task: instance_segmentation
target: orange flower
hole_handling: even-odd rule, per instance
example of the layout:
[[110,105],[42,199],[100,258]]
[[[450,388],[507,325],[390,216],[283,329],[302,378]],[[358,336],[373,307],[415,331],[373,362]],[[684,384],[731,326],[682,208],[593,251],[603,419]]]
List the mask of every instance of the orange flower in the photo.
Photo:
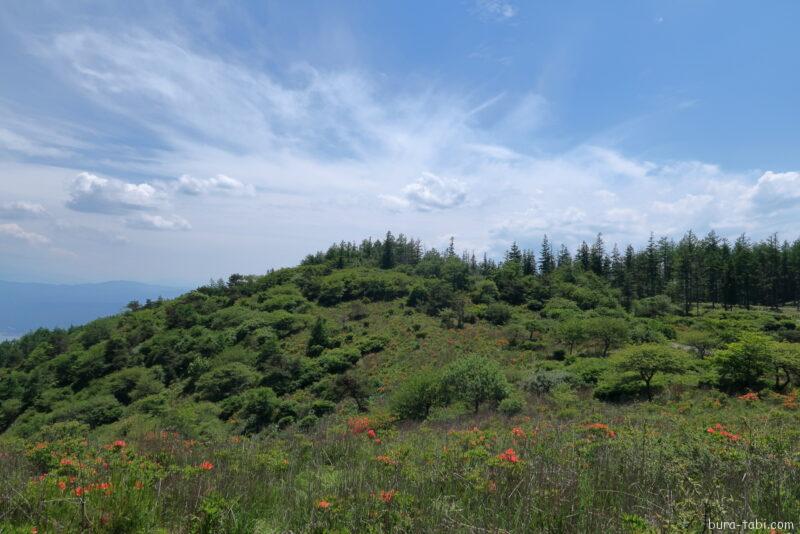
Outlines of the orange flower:
[[395,460],[386,455],[379,455],[375,457],[375,460],[382,463],[386,465],[397,465],[398,462]]
[[73,465],[73,461],[71,459],[67,458],[62,458],[60,461],[60,465],[65,466],[69,466]]
[[385,491],[381,491],[381,497],[380,495],[381,500],[388,504],[392,502],[393,499],[397,493],[397,490],[392,489],[394,490]]
[[119,448],[123,448],[127,446],[126,442],[123,440],[116,440],[115,442],[114,440],[113,446]]
[[740,440],[742,436],[729,432],[722,424],[718,423],[713,427],[708,427],[706,430],[707,433],[713,434],[717,434],[735,442]]
[[74,491],[75,495],[79,497],[83,496],[85,492],[84,488],[80,486],[79,486],[74,489]]
[[498,455],[497,457],[501,460],[506,461],[512,463],[516,463],[520,460],[517,455],[513,449],[509,448],[505,452]]
[[66,484],[64,481],[59,481],[58,484],[59,489],[63,492],[64,491],[65,491],[67,485]]
[[322,509],[329,509],[332,505],[332,503],[326,500],[320,500],[317,504],[317,508]]
[[367,436],[372,439],[376,438],[377,436],[377,435],[374,429],[368,429],[367,432]]
[[210,471],[214,468],[214,464],[206,460],[202,462],[199,466],[202,470]]
[[142,490],[144,488],[144,484],[140,481],[136,480],[134,484],[134,488],[138,490]]
[[759,397],[757,393],[753,392],[748,392],[748,393],[738,396],[739,399],[747,401],[758,401]]
[[523,429],[519,427],[514,427],[511,432],[516,437],[525,437],[526,435]]
[[348,420],[348,426],[352,434],[359,434],[363,433],[367,431],[371,428],[370,422],[368,417],[358,417],[356,418],[352,418]]

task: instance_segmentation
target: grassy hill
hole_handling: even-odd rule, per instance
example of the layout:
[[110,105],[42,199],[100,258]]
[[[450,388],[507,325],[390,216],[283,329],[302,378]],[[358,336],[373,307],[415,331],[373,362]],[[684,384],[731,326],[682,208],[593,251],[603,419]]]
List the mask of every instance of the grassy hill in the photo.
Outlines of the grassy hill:
[[405,260],[374,250],[369,261],[335,247],[294,267],[259,276],[234,276],[171,300],[130,306],[127,312],[67,330],[39,330],[0,347],[0,516],[3,531],[194,532],[372,531],[613,532],[702,531],[709,521],[754,519],[800,523],[800,413],[797,401],[800,360],[797,311],[787,308],[723,309],[706,303],[684,316],[666,294],[637,299],[626,309],[620,291],[602,277],[577,265],[563,265],[543,275],[525,274],[515,260],[487,268],[445,252]]

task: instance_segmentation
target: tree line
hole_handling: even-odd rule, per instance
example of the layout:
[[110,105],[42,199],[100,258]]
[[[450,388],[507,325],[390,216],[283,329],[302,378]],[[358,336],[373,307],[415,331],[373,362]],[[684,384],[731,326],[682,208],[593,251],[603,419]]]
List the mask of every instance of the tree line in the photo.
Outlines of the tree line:
[[776,308],[790,304],[800,308],[800,238],[791,242],[779,240],[776,233],[760,241],[753,241],[744,234],[733,240],[719,236],[714,230],[701,238],[689,229],[678,241],[666,236],[657,239],[652,233],[646,245],[638,249],[629,243],[622,250],[615,242],[609,251],[601,233],[591,244],[582,242],[573,254],[563,243],[557,250],[545,234],[538,252],[513,243],[500,260],[491,259],[486,253],[479,260],[473,251],[457,253],[453,238],[444,250],[424,249],[420,240],[387,232],[385,239],[367,239],[359,243],[342,241],[321,252],[307,256],[303,261],[304,265],[327,264],[335,268],[365,266],[389,269],[406,265],[418,267],[422,264],[461,263],[469,273],[493,278],[500,269],[522,277],[546,279],[558,270],[591,272],[606,280],[619,291],[621,303],[627,310],[632,308],[634,301],[664,295],[681,304],[684,315],[704,302],[727,309],[760,305]]

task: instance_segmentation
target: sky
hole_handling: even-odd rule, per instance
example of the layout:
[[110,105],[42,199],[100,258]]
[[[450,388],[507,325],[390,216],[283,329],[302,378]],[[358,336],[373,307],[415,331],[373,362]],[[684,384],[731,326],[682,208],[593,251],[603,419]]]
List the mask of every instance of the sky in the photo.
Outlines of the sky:
[[678,238],[689,228],[702,235],[712,229],[732,239],[744,232],[757,240],[777,231],[783,240],[800,237],[800,62],[796,28],[800,7],[796,1],[753,2],[745,0],[538,1],[492,0],[415,1],[87,2],[10,0],[0,3],[0,279],[67,283],[124,279],[187,286],[234,273],[256,273],[298,263],[305,255],[339,241],[381,236],[388,230],[420,238],[427,247],[443,247],[452,235],[458,248],[498,256],[514,241],[536,250],[543,236],[572,248],[602,232],[606,244],[644,244],[651,232]]

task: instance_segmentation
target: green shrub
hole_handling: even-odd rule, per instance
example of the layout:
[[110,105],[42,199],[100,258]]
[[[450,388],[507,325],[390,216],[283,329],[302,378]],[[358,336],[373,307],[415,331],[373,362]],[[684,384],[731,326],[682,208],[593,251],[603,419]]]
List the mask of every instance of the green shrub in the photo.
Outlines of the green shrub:
[[423,420],[427,418],[432,408],[443,401],[442,383],[439,376],[435,373],[427,371],[412,375],[402,382],[391,398],[390,405],[392,411],[399,419],[408,419]]
[[241,363],[231,363],[215,368],[199,377],[196,382],[196,391],[202,399],[213,401],[218,401],[224,398],[238,393],[257,383],[261,377],[255,370]]
[[517,396],[511,396],[501,400],[498,406],[498,411],[502,414],[509,417],[518,414],[523,410],[525,403],[521,397]]
[[481,404],[488,401],[499,401],[508,396],[509,392],[509,384],[495,361],[479,356],[470,356],[455,361],[446,367],[442,376],[442,383],[446,398],[463,402],[477,412]]

